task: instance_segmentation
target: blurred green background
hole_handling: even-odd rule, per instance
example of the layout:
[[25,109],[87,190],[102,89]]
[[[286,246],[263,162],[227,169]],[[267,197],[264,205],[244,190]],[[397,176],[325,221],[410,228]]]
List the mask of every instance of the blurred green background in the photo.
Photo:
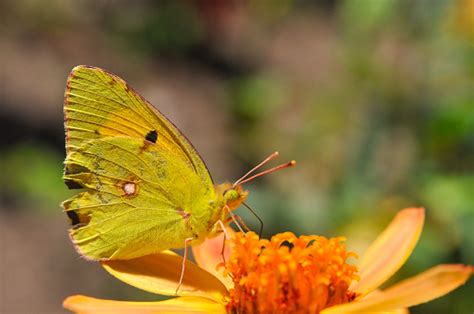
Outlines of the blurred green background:
[[[283,231],[330,236],[347,235],[349,247],[360,253],[400,209],[410,206],[427,207],[426,227],[413,255],[391,283],[440,263],[474,263],[474,0],[353,0],[299,1],[295,0],[217,1],[54,1],[26,0],[0,2],[0,152],[1,156],[0,251],[0,313],[62,313],[61,302],[66,296],[79,293],[97,297],[128,300],[155,300],[156,296],[131,288],[106,274],[97,264],[84,261],[75,252],[67,237],[68,221],[58,204],[70,195],[61,180],[64,145],[62,106],[66,76],[73,66],[80,64],[100,66],[121,76],[180,127],[203,156],[216,182],[233,181],[274,150],[280,151],[281,161],[296,159],[298,166],[256,180],[247,186],[251,193],[248,202],[265,222],[265,237]],[[412,313],[472,313],[474,309],[474,284],[472,280],[466,286],[434,302],[412,308]],[[255,219],[242,208],[238,211],[253,228],[259,229]]]

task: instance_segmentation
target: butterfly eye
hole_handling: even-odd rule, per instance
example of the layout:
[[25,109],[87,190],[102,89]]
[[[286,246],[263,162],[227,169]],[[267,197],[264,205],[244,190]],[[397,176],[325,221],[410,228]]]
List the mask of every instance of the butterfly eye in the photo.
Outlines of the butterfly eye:
[[227,199],[231,200],[238,199],[239,197],[239,193],[234,189],[230,189],[224,192],[224,197]]

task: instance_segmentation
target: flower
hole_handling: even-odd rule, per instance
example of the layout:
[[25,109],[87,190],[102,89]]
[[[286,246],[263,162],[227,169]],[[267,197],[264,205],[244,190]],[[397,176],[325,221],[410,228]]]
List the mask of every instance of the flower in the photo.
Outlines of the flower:
[[[183,284],[178,292],[179,297],[165,301],[151,302],[129,302],[97,299],[79,295],[68,297],[63,304],[65,308],[78,313],[160,313],[164,312],[223,313],[253,312],[308,313],[332,314],[339,313],[407,313],[406,308],[429,301],[448,293],[466,282],[473,273],[473,267],[459,264],[438,265],[414,277],[405,280],[383,290],[376,289],[393,275],[405,262],[413,250],[420,236],[424,221],[424,208],[409,208],[399,212],[394,219],[362,256],[358,273],[355,266],[349,264],[347,260],[356,254],[346,251],[343,238],[327,238],[316,236],[297,236],[288,232],[277,235],[268,240],[259,239],[254,233],[242,234],[237,232],[224,254],[227,263],[222,263],[221,249],[223,241],[222,237],[211,239],[192,249],[198,265],[187,260]],[[122,281],[147,291],[165,295],[175,295],[181,268],[182,257],[170,251],[160,253],[129,260],[106,261],[101,264],[107,271]]]
[[287,232],[273,236],[270,240],[261,240],[255,233],[251,232],[246,234],[238,233],[232,243],[232,254],[229,261],[225,267],[225,272],[230,274],[235,285],[230,290],[230,301],[227,305],[228,312],[233,313],[318,313],[323,309],[333,305],[345,303],[353,300],[357,296],[348,289],[352,281],[359,278],[356,274],[358,268],[347,263],[347,259],[357,256],[351,252],[347,252],[342,237],[329,239],[319,236],[304,236],[296,237],[292,232]]

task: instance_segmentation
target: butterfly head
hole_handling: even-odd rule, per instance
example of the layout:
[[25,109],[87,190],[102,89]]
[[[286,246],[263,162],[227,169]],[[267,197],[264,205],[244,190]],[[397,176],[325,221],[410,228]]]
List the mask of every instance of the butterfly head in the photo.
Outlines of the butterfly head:
[[233,210],[240,206],[241,203],[245,201],[249,193],[248,191],[243,189],[241,185],[234,186],[230,183],[225,183],[220,185],[219,185],[217,189],[223,199],[225,204],[229,207],[230,210]]
[[238,207],[243,202],[244,202],[247,197],[249,193],[248,191],[243,189],[241,185],[237,185],[237,186],[229,188],[225,190],[224,189],[223,196],[225,201],[227,205],[232,210]]
[[242,185],[254,179],[278,170],[293,166],[297,163],[293,160],[289,162],[255,174],[253,174],[256,170],[271,160],[278,156],[278,152],[274,152],[259,164],[246,173],[246,174],[232,184],[230,183],[225,183],[217,186],[216,189],[218,193],[223,198],[224,202],[229,208],[230,210],[234,210],[242,204],[248,196],[249,192],[242,187]]

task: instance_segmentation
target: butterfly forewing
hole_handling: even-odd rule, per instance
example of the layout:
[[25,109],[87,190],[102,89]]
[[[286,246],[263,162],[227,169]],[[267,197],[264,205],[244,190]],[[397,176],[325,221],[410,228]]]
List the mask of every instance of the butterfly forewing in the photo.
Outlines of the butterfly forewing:
[[77,149],[80,144],[87,140],[112,136],[128,136],[141,139],[145,139],[150,132],[156,132],[156,141],[162,148],[172,151],[199,175],[205,184],[212,185],[212,180],[204,163],[197,152],[190,143],[170,121],[136,92],[123,80],[115,75],[98,68],[86,66],[77,66],[71,72],[68,78],[65,95],[64,106],[66,137],[66,154]]

